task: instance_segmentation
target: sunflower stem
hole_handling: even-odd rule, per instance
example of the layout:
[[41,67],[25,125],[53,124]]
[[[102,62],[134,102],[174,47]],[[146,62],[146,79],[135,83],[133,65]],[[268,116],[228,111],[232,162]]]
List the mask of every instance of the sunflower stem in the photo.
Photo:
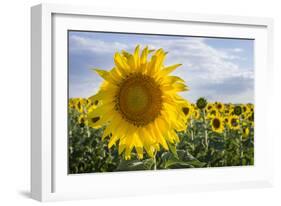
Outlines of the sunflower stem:
[[153,159],[154,161],[154,170],[157,170],[157,163],[156,156],[157,152],[156,151]]
[[243,163],[243,155],[244,157],[243,151],[243,147],[242,136],[241,134],[239,138],[240,140],[240,165],[244,164]]
[[[226,147],[223,151],[223,156],[225,156],[224,160],[223,161],[223,166],[227,166],[228,152],[227,154]],[[225,128],[223,138],[224,138],[224,142],[227,142],[228,133],[226,132],[228,132],[227,128]]]
[[241,122],[241,120],[242,122],[241,117],[239,117],[240,131],[241,135],[239,137],[240,145],[240,149],[239,147],[240,151],[240,163],[241,167],[243,163],[243,155],[244,157],[243,150],[243,135],[242,137],[243,131]]
[[89,139],[90,135],[90,131],[89,126],[86,126],[87,130],[87,136]]
[[191,140],[193,143],[194,138],[193,127],[193,121],[191,118],[190,122],[191,136]]
[[205,137],[204,135],[205,139],[204,137],[205,141],[205,146],[207,151],[208,149],[208,136],[207,127],[205,114],[205,110],[203,108],[203,118],[205,133]]

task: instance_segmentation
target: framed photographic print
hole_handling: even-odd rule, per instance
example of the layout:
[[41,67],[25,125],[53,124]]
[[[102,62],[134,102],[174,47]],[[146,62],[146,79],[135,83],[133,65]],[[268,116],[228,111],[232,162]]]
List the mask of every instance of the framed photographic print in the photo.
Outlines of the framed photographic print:
[[267,109],[270,105],[269,96],[272,75],[272,33],[273,23],[271,19],[262,18],[201,15],[178,13],[155,13],[144,11],[125,11],[84,7],[43,4],[31,8],[32,72],[32,110],[31,193],[33,198],[42,201],[104,197],[124,195],[197,191],[219,189],[272,186],[272,138],[267,125]]

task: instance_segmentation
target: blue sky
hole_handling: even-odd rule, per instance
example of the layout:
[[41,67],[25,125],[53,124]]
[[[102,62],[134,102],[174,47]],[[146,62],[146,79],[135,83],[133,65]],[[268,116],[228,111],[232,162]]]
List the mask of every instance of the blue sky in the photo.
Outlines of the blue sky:
[[254,40],[213,38],[178,36],[154,35],[121,34],[117,33],[89,32],[83,32],[69,31],[69,97],[87,97],[92,95],[97,92],[102,80],[91,68],[97,68],[109,70],[114,66],[113,57],[114,53],[124,49],[130,52],[132,52],[138,43],[143,47],[148,46],[153,49],[163,48],[168,54],[164,65],[169,65],[179,63],[184,64],[176,70],[172,75],[178,75],[185,80],[190,90],[180,94],[185,98],[193,102],[200,97],[204,97],[211,101],[217,101],[239,103],[243,103],[254,102],[254,59],[253,54]]

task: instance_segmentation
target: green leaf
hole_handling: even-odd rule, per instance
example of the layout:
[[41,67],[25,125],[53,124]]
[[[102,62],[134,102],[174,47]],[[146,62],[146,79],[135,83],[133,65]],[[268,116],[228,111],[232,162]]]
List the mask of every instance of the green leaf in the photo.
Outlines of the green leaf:
[[117,171],[127,171],[141,169],[139,168],[143,169],[143,163],[141,161],[135,160],[126,160],[122,159],[119,164],[117,168]]
[[119,164],[117,168],[117,171],[128,171],[145,170],[150,170],[154,164],[154,163],[153,159],[139,160],[126,160],[122,159]]
[[202,167],[206,164],[201,162],[200,161],[191,155],[191,154],[184,150],[177,150],[178,157],[176,158],[173,154],[169,153],[162,154],[162,158],[164,162],[163,167],[166,168],[189,168],[198,167]]
[[177,152],[176,145],[174,144],[172,144],[168,142],[168,145],[170,150],[176,159],[178,159],[179,158]]
[[186,162],[179,160],[175,158],[172,158],[168,160],[165,164],[165,168],[191,168],[194,167],[190,164]]
[[147,160],[143,160],[144,168],[148,170],[151,170],[153,168],[154,164],[154,160],[152,159],[145,159]]

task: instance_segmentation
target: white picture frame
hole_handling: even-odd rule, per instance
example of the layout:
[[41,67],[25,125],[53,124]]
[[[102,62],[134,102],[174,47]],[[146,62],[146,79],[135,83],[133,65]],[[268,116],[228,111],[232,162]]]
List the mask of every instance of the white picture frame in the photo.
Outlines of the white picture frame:
[[[40,201],[47,201],[106,197],[141,194],[201,191],[247,188],[252,187],[269,187],[273,185],[273,134],[269,132],[266,109],[271,105],[269,91],[272,91],[273,62],[273,20],[268,18],[205,15],[182,13],[166,13],[142,11],[133,11],[50,4],[41,4],[31,8],[31,77],[32,81],[31,90],[32,97],[31,102],[32,113],[31,118],[31,197]],[[184,34],[189,31],[183,29],[187,25],[193,28],[192,32],[199,36],[250,37],[257,39],[255,50],[255,166],[251,167],[195,169],[189,169],[162,171],[127,172],[106,174],[68,175],[65,165],[67,149],[65,145],[67,140],[65,118],[65,105],[67,74],[64,69],[67,65],[66,60],[67,43],[65,39],[67,30],[75,28],[79,30],[94,28],[96,30],[123,31],[130,32],[133,28],[135,32],[143,32],[144,25],[148,25],[149,32],[156,33],[170,33],[163,28],[167,25],[175,28],[174,32]],[[119,25],[115,24],[118,19]],[[157,28],[153,25],[157,23]]]

